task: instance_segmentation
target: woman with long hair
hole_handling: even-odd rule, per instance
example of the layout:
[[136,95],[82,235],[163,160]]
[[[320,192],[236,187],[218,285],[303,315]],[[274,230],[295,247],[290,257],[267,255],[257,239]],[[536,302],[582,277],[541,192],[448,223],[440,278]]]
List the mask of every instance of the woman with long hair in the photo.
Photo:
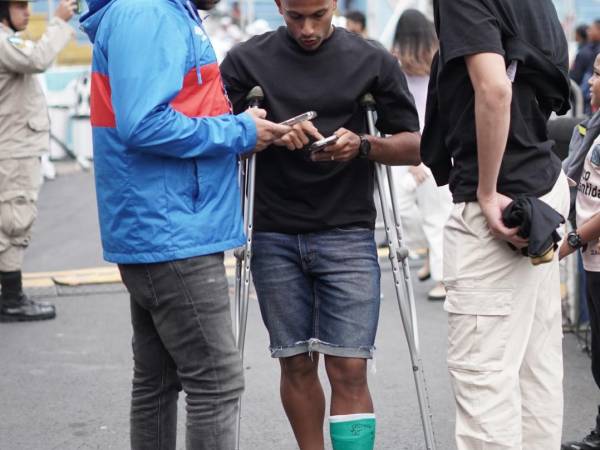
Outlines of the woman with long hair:
[[[410,223],[409,229],[420,228],[428,244],[428,257],[423,266],[418,272],[418,278],[423,281],[431,277],[436,283],[427,295],[430,300],[444,300],[446,294],[442,281],[443,228],[450,213],[452,202],[448,186],[438,187],[430,171],[424,164],[415,167],[405,168],[394,168],[398,173],[399,182],[395,192],[401,206],[400,212],[404,222]],[[413,96],[418,111],[421,129],[424,124],[426,97],[432,59],[438,48],[438,41],[433,23],[417,9],[407,9],[398,20],[393,43],[392,52],[397,58],[406,77],[409,89]]]

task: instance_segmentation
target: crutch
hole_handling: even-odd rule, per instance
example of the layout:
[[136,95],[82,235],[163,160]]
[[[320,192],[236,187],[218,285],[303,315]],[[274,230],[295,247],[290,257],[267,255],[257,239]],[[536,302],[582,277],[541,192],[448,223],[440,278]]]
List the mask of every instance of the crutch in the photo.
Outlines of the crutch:
[[[378,190],[382,208],[382,212],[389,249],[389,258],[391,263],[397,300],[410,354],[425,440],[427,450],[436,450],[431,411],[419,348],[419,344],[415,304],[409,266],[407,261],[408,249],[403,245],[402,234],[402,226],[396,199],[393,194],[394,190],[393,174],[390,166],[384,166],[379,163],[375,163],[375,168]],[[371,94],[365,94],[360,101],[361,106],[365,109],[369,133],[374,136],[381,136],[375,127],[376,102]]]
[[[243,363],[246,328],[248,312],[248,305],[250,281],[250,270],[253,223],[255,178],[256,155],[252,153],[249,157],[240,159],[239,164],[239,181],[244,224],[246,235],[246,241],[243,247],[236,248],[234,252],[236,259],[236,277],[234,307],[234,338]],[[263,89],[259,86],[255,86],[250,91],[246,98],[249,107],[259,107],[264,97]],[[241,409],[241,396],[237,404],[236,440],[235,449],[239,450],[240,444]]]

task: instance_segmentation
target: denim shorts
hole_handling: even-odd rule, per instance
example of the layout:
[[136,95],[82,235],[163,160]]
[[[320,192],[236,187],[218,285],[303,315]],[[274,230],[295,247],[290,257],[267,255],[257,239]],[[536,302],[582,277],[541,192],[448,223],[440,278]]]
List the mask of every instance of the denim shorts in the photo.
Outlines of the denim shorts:
[[373,230],[353,227],[332,229],[320,232],[295,235],[270,232],[255,232],[251,268],[263,319],[269,333],[271,355],[276,358],[287,357],[314,351],[329,355],[347,357],[372,358],[379,315],[380,299],[380,272]]

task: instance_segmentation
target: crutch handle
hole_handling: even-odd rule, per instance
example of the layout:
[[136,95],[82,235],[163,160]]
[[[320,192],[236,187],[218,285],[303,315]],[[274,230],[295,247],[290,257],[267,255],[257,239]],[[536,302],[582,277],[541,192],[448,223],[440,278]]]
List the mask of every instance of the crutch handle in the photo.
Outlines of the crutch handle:
[[374,98],[372,94],[370,93],[366,93],[361,97],[360,102],[361,107],[368,111],[375,111],[376,109],[376,103]]
[[398,249],[397,255],[399,260],[402,261],[409,257],[409,252],[408,248],[404,247],[402,247]]
[[252,107],[256,108],[260,107],[261,104],[264,99],[264,92],[260,86],[254,86],[249,92],[246,97],[246,102],[247,100],[248,107],[252,108]]
[[237,260],[241,260],[244,259],[245,253],[245,248],[243,247],[238,247],[234,249],[233,254],[234,252],[234,256]]

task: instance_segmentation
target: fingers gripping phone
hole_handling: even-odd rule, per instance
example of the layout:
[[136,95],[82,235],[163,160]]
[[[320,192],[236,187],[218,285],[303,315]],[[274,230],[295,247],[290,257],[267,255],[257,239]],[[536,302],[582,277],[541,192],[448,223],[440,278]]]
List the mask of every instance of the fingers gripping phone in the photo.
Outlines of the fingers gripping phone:
[[286,120],[280,123],[280,125],[292,126],[296,124],[304,121],[311,120],[317,117],[317,113],[314,111],[309,111],[304,113]]
[[309,151],[313,152],[311,153],[323,151],[327,146],[333,144],[338,140],[338,136],[336,135],[331,135],[331,136],[324,138],[320,140],[316,141],[309,146]]

